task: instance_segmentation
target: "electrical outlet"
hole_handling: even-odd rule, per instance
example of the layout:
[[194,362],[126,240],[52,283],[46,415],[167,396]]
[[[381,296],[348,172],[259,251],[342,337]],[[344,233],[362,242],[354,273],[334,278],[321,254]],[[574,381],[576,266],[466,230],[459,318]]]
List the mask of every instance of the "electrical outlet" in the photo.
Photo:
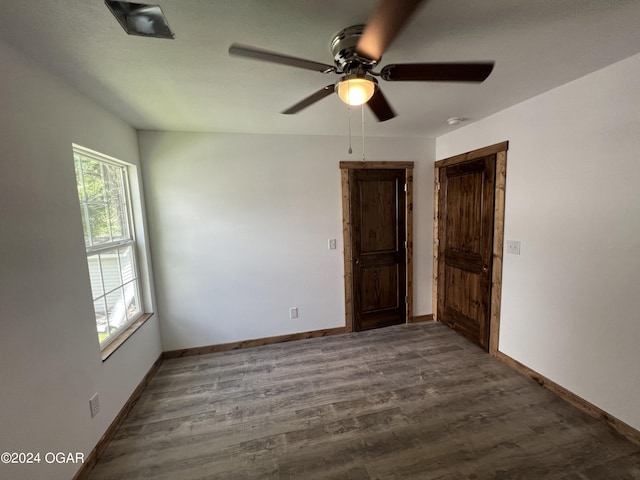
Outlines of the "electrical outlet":
[[507,253],[516,255],[520,255],[520,241],[508,240],[507,243]]
[[335,249],[337,248],[336,239],[329,239],[328,242],[328,248],[331,249]]
[[298,318],[298,309],[297,307],[293,307],[291,308],[290,309],[290,317],[291,319]]
[[99,412],[100,410],[99,397],[98,393],[95,393],[89,400],[91,415],[92,418],[96,416]]

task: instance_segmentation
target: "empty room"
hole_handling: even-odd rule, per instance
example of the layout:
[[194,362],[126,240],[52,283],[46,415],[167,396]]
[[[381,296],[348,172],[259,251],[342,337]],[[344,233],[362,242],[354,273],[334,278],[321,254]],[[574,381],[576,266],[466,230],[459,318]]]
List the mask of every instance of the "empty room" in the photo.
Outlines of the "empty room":
[[469,0],[239,1],[155,0],[147,4],[113,0],[1,0],[0,5],[0,339],[0,478],[13,480],[150,479],[640,479],[640,3],[635,0]]

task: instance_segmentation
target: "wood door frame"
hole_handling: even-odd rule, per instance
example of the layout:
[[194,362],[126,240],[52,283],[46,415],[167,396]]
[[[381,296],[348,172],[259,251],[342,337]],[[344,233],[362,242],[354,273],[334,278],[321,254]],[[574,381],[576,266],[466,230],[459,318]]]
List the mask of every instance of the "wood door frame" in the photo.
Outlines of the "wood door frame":
[[439,178],[440,168],[473,160],[490,155],[496,154],[494,214],[491,292],[489,334],[489,353],[495,357],[499,350],[499,336],[502,282],[502,272],[504,237],[505,198],[506,178],[506,165],[508,145],[508,141],[500,143],[436,161],[434,165],[434,231],[433,254],[433,280],[432,305],[434,318],[437,322],[438,290],[439,244],[439,224],[440,220],[439,203]]
[[342,205],[343,217],[343,241],[345,300],[345,332],[354,332],[353,303],[353,282],[352,260],[351,213],[349,207],[349,171],[361,169],[405,169],[406,192],[405,197],[406,203],[405,207],[406,211],[405,230],[407,245],[405,252],[406,268],[406,323],[411,321],[413,309],[413,271],[412,267],[413,221],[413,174],[414,162],[403,162],[381,161],[374,162],[360,161],[342,161],[338,164],[341,171]]

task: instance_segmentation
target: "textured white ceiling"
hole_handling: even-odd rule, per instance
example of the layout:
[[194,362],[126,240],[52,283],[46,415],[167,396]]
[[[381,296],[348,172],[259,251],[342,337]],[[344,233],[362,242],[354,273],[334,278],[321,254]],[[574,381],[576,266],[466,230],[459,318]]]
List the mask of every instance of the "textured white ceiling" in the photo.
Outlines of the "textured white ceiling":
[[[228,56],[229,44],[236,42],[331,64],[329,44],[333,34],[345,27],[365,22],[378,3],[374,0],[209,0],[158,0],[176,36],[175,40],[152,39],[127,35],[101,0],[0,0],[0,37],[66,79],[69,83],[138,129],[193,131],[346,135],[347,129],[347,108],[333,95],[293,116],[278,113],[334,80],[335,76]],[[365,109],[367,135],[434,137],[456,128],[446,125],[446,119],[456,115],[474,121],[634,54],[640,52],[640,0],[430,0],[421,9],[386,52],[381,63],[495,60],[496,68],[484,84],[380,82],[384,93],[399,116],[381,124]],[[355,129],[360,129],[360,110],[356,110],[351,118]]]

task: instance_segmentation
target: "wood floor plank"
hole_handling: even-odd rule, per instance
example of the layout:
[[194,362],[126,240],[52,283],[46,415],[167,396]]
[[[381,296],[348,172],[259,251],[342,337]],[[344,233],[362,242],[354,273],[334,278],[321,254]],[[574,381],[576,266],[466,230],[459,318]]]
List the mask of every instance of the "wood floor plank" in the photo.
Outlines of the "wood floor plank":
[[420,323],[204,355],[165,360],[99,461],[90,478],[95,480],[126,479],[192,480],[201,479],[423,479],[566,479],[640,479],[640,449],[601,423],[589,417],[440,324]]

